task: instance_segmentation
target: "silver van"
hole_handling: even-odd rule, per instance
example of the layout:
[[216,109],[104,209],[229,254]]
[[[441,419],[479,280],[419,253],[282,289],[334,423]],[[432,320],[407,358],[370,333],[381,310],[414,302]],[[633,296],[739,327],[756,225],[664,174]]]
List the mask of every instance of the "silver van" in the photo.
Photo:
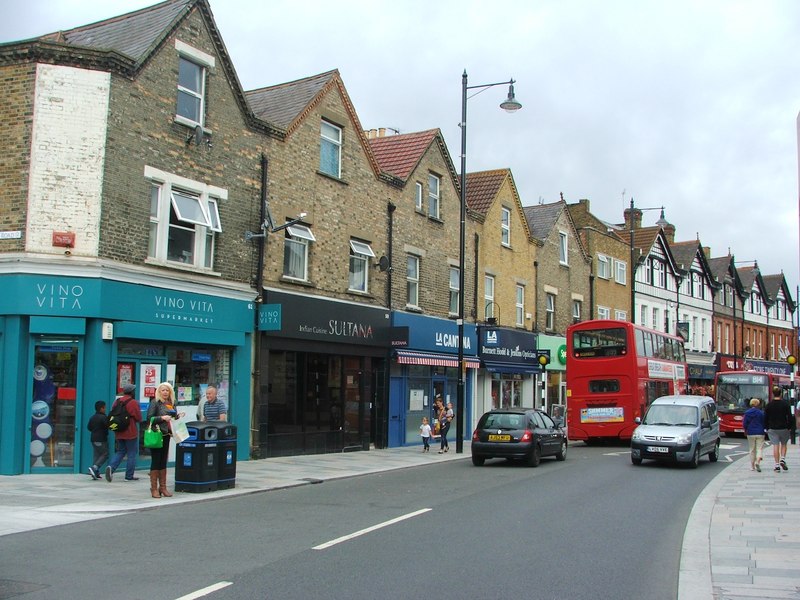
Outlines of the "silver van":
[[681,395],[672,395],[658,398],[649,406],[643,421],[638,416],[635,420],[638,426],[633,433],[631,443],[631,460],[634,465],[640,465],[644,459],[689,463],[691,467],[696,468],[702,456],[707,454],[711,462],[717,462],[719,455],[720,442],[719,421],[714,400],[705,396]]

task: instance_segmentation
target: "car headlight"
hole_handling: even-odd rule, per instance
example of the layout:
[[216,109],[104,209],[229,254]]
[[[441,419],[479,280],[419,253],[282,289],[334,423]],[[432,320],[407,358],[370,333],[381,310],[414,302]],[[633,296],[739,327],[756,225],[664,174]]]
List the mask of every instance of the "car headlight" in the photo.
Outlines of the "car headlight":
[[644,438],[643,437],[638,428],[633,432],[632,439],[634,441],[640,441]]
[[688,434],[684,434],[677,436],[676,441],[677,445],[682,445],[686,444],[691,443],[692,439],[692,435],[693,434],[689,433]]

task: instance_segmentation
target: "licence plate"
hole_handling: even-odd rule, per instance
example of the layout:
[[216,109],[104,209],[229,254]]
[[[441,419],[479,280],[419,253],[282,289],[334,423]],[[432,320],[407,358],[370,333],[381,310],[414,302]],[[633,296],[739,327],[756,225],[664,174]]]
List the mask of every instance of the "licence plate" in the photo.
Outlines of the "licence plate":
[[665,447],[651,446],[652,447],[647,447],[647,451],[653,453],[667,453],[669,452],[669,448]]
[[506,434],[488,434],[488,441],[493,442],[506,442],[511,441],[511,436]]

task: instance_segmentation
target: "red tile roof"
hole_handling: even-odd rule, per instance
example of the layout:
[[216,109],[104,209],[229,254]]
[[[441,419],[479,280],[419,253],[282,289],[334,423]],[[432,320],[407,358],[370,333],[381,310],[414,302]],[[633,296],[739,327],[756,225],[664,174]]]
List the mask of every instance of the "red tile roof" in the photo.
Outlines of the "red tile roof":
[[502,185],[509,173],[508,169],[500,169],[496,170],[468,173],[466,190],[467,196],[467,206],[471,209],[485,216],[497,196]]
[[408,180],[424,154],[440,133],[440,129],[431,129],[426,131],[373,138],[369,140],[369,144],[381,170],[404,181]]

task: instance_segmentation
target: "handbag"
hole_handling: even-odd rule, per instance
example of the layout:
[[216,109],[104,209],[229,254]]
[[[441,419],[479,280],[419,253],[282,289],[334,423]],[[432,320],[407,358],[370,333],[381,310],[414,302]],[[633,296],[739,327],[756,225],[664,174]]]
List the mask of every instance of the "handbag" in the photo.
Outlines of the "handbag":
[[163,447],[163,435],[158,427],[154,428],[154,421],[155,417],[152,417],[149,425],[144,432],[144,448],[158,449]]
[[184,441],[190,437],[186,424],[182,421],[171,420],[169,424],[172,436],[176,443],[180,443]]

